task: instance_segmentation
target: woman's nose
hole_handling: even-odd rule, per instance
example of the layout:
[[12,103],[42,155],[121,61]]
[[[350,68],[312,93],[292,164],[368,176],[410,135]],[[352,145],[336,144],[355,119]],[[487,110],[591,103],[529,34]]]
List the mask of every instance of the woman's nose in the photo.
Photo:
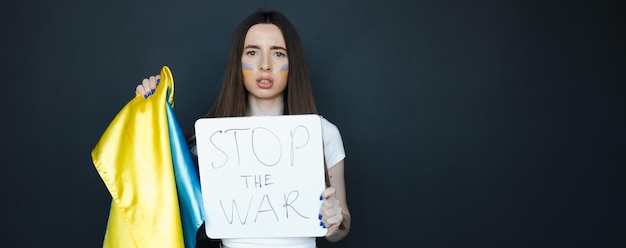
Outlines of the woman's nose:
[[260,68],[261,71],[271,71],[272,69],[272,67],[270,61],[269,55],[263,55],[261,59],[261,63],[259,68]]

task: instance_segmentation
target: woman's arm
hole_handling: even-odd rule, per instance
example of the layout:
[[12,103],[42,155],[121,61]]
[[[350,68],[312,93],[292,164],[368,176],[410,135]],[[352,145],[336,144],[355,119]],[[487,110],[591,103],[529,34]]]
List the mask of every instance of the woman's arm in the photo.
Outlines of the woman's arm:
[[324,201],[320,213],[322,216],[322,221],[328,229],[326,236],[326,239],[331,242],[336,242],[341,240],[346,237],[350,230],[351,216],[347,205],[344,175],[344,160],[342,160],[329,169],[330,187],[325,190],[322,194]]

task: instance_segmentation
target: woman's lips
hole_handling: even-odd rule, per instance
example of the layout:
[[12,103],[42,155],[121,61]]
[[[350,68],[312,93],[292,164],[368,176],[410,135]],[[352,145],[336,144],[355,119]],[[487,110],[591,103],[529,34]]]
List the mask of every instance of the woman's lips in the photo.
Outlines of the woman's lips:
[[272,87],[273,83],[273,79],[270,77],[258,77],[256,81],[258,87],[259,87],[263,89],[268,89]]

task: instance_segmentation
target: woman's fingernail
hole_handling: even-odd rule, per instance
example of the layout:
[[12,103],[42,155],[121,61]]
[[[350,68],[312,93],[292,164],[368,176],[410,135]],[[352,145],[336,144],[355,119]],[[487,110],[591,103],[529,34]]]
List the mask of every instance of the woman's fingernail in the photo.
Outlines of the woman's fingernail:
[[161,78],[157,79],[156,83],[157,81],[157,85],[161,84],[160,83],[160,79]]
[[155,91],[155,89],[152,89],[151,92],[152,95]]
[[323,216],[320,214],[319,213],[318,219],[320,219],[321,220]]
[[320,198],[318,199],[323,200],[323,196],[320,195]]
[[144,99],[147,99],[148,95],[146,94],[143,95]]
[[322,222],[322,226],[325,230],[326,227]]
[[320,222],[320,226],[324,227],[322,226],[324,226],[323,222]]

